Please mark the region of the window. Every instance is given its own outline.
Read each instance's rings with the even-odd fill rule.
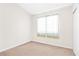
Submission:
[[[40,37],[41,36],[54,37],[58,37],[58,15],[55,15],[51,16],[41,17],[37,19],[37,33]]]

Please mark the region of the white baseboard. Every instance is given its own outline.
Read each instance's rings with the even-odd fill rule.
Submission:
[[[23,44],[30,42],[31,41],[25,41],[23,42],[19,42],[15,45],[12,46],[11,44],[11,46],[0,50],[0,52],[1,52],[11,49]]]
[[[0,52],[1,52],[14,48],[20,45],[22,45],[26,43],[31,42],[31,40],[28,41],[20,42],[19,42],[15,45],[12,46],[11,44],[11,46],[0,50]],[[32,40],[32,41],[41,43],[46,44],[53,45],[45,42],[43,42]],[[59,45],[55,45],[53,46],[57,46]],[[62,46],[61,46],[59,47],[64,47]],[[68,48],[66,47],[65,47],[63,48]],[[71,48],[70,48],[68,49],[73,49]]]
[[[50,45],[55,46],[61,47],[65,48],[72,49],[72,47],[68,47],[57,44],[53,44],[49,43],[43,41],[42,43],[42,41],[32,40],[32,41],[41,43]]]

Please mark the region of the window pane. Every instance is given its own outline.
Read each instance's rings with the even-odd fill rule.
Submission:
[[[47,19],[47,31],[48,35],[57,35],[58,33],[58,15],[53,15],[55,16],[48,16]]]
[[[45,19],[46,21],[45,17],[40,17],[42,18],[38,18],[37,21],[37,30],[38,34],[45,34],[46,31],[44,30],[46,29],[45,24],[46,24],[45,21],[46,23]]]

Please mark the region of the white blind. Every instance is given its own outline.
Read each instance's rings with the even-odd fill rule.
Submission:
[[[58,34],[58,15],[52,15],[54,16],[41,17],[37,19],[37,33],[42,35],[46,35],[53,36]]]
[[[41,34],[42,34],[46,33],[45,29],[46,31],[45,25],[46,27],[45,23],[46,24],[45,20],[46,21],[45,17],[40,17],[42,18],[38,18],[37,21],[37,32]]]

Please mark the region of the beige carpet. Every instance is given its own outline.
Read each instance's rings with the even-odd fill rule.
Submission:
[[[74,56],[73,51],[70,49],[58,47],[49,45],[43,44],[36,42],[30,42],[25,44],[24,44],[17,47],[11,49],[4,52],[1,52],[0,55],[3,56]]]

